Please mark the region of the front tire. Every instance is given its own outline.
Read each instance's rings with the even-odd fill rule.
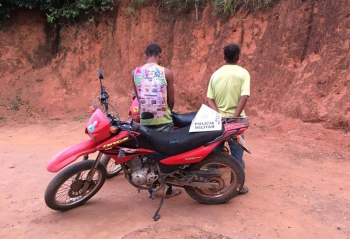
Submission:
[[[92,182],[89,186],[85,194],[82,194],[82,189],[86,183],[86,178],[93,165],[95,161],[93,160],[84,160],[68,167],[63,170],[56,175],[49,184],[46,189],[45,194],[45,202],[48,207],[54,210],[63,211],[71,209],[81,205],[87,201],[92,197],[100,190],[104,183],[107,175],[105,167],[100,163],[98,165],[92,179]]]
[[[228,201],[237,196],[244,185],[245,179],[245,174],[241,164],[240,164],[236,158],[223,152],[212,152],[202,161],[192,166],[190,170],[206,170],[215,169],[221,172],[221,177],[215,177],[202,179],[200,178],[195,180],[210,182],[217,182],[220,186],[217,188],[212,188],[210,189],[185,186],[185,190],[189,196],[201,203],[208,204],[219,204],[224,203]]]

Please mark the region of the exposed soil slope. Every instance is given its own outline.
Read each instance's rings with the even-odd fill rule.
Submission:
[[[300,2],[283,0],[265,13],[256,16],[240,13],[225,22],[212,15],[212,8],[208,6],[200,12],[198,21],[195,20],[195,13],[180,15],[163,11],[156,4],[148,5],[136,11],[134,16],[124,9],[129,6],[126,1],[122,1],[117,10],[91,22],[77,22],[77,26],[63,26],[59,29],[52,29],[45,23],[45,19],[32,12],[19,11],[6,30],[0,33],[0,76],[1,80],[0,99],[1,119],[16,120],[29,117],[29,121],[35,122],[43,118],[61,118],[84,119],[88,104],[96,103],[98,93],[97,68],[101,67],[105,75],[107,88],[111,96],[111,102],[116,104],[121,114],[125,115],[131,102],[130,94],[132,90],[130,75],[131,70],[144,63],[144,49],[151,42],[158,42],[164,49],[163,65],[172,69],[175,75],[176,101],[175,110],[182,112],[197,109],[204,101],[208,81],[213,71],[223,64],[222,49],[225,44],[235,42],[241,44],[243,53],[240,64],[250,71],[252,82],[252,91],[247,111],[251,115],[270,113],[280,113],[292,117],[299,118],[306,122],[323,122],[326,127],[349,129],[350,117],[350,94],[349,90],[350,74],[350,24],[349,5],[347,0],[329,1],[304,1]]]

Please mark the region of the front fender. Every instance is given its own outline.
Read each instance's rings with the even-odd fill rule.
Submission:
[[[55,155],[47,164],[46,169],[50,172],[56,172],[77,159],[79,157],[83,155],[92,153],[96,152],[96,146],[97,146],[92,140],[88,140],[86,141],[85,141],[70,147],[64,149]]]

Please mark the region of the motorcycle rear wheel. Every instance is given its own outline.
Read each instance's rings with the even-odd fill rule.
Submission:
[[[81,205],[87,201],[92,197],[100,190],[104,183],[106,179],[107,174],[106,169],[100,162],[98,165],[96,171],[94,174],[92,184],[90,184],[88,189],[83,195],[81,190],[84,186],[86,182],[86,178],[94,163],[94,160],[84,160],[68,167],[63,170],[56,175],[51,181],[47,187],[45,193],[45,202],[48,207],[54,210],[63,211],[71,209]]]
[[[111,178],[119,174],[122,169],[121,165],[120,164],[116,164],[115,161],[106,155],[104,155],[101,161],[101,162],[105,167],[107,171],[107,178]]]
[[[228,201],[237,196],[244,185],[245,179],[245,174],[243,169],[240,163],[234,157],[223,152],[212,152],[202,161],[196,164],[191,167],[192,170],[208,170],[214,168],[220,171],[221,175],[220,177],[215,177],[203,179],[196,179],[199,180],[203,180],[206,182],[215,182],[219,183],[219,187],[210,189],[200,188],[185,186],[185,190],[189,196],[201,203],[208,204],[219,204],[224,203]]]

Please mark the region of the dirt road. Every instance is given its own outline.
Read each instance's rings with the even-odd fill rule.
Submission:
[[[246,140],[252,151],[253,155],[245,155],[246,167],[246,184],[250,190],[249,194],[236,197],[226,204],[210,206],[197,203],[183,192],[180,196],[166,200],[161,212],[161,219],[155,223],[151,218],[157,206],[159,198],[153,201],[147,198],[144,192],[139,193],[121,176],[108,180],[98,194],[81,207],[63,213],[51,210],[45,204],[43,199],[45,188],[54,175],[46,171],[45,167],[48,160],[61,149],[88,138],[84,133],[85,122],[67,121],[61,120],[29,125],[15,125],[3,124],[0,128],[2,132],[0,136],[0,161],[1,165],[0,184],[0,238],[172,238],[331,238],[350,238],[350,182],[349,178],[350,160],[350,133],[342,131],[329,131],[316,124],[308,124],[276,117],[272,120],[256,117],[251,119],[251,126],[246,134]]]

